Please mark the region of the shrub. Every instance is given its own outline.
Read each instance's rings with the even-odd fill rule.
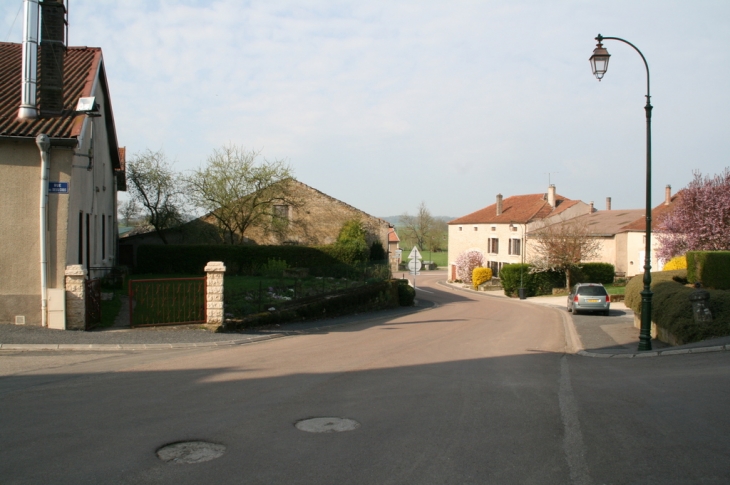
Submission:
[[[530,272],[532,268],[530,264],[510,264],[502,267],[499,274],[501,282],[505,295],[510,296],[516,296],[520,283],[521,276],[526,296],[547,295],[552,294],[552,289],[558,287],[564,287],[565,277],[564,273],[555,271],[550,271],[535,273]]]
[[[279,278],[283,277],[284,272],[288,266],[286,261],[274,258],[268,260],[267,264],[261,268],[261,272],[263,276],[271,278]]]
[[[681,256],[677,256],[669,260],[663,267],[662,271],[671,271],[681,269],[687,269],[687,260],[685,255]]]
[[[398,299],[400,306],[413,306],[415,299],[415,289],[408,284],[408,280],[403,279],[398,281]]]
[[[641,315],[641,306],[642,300],[641,293],[643,290],[643,275],[639,274],[630,279],[626,286],[624,304],[633,310],[637,315]],[[672,271],[652,272],[651,275],[652,280],[651,285],[652,291],[657,284],[664,282],[675,282],[674,277],[683,278],[687,276],[687,270],[674,270]]]
[[[458,256],[456,262],[458,278],[465,283],[472,284],[472,273],[475,268],[482,266],[484,262],[482,253],[478,251],[465,251]]]
[[[354,273],[361,274],[369,253],[368,247],[365,243],[363,249],[351,251],[352,248],[346,245],[338,247],[334,245],[315,247],[285,245],[281,246],[229,245],[143,245],[138,248],[135,272],[139,273],[184,274],[204,274],[203,269],[209,261],[222,261],[226,265],[226,274],[243,275],[251,275],[258,274],[271,258],[285,261],[288,267],[309,268],[312,276],[348,277]]]
[[[585,282],[592,283],[612,284],[614,281],[615,273],[615,269],[614,265],[606,263],[582,263],[576,273],[576,275],[570,275],[576,280],[571,283]]]
[[[730,289],[730,251],[691,251],[686,254],[687,260],[687,277],[690,282],[701,282],[705,287],[725,290]]]
[[[369,257],[370,261],[378,261],[378,262],[387,260],[387,255],[383,246],[379,241],[374,241],[370,247],[370,253]]]
[[[472,283],[474,288],[477,288],[478,286],[491,280],[492,276],[492,270],[489,268],[478,267],[473,269],[472,276]]]

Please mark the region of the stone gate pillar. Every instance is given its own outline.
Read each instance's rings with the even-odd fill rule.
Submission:
[[[66,310],[66,330],[85,330],[86,308],[85,294],[86,284],[86,271],[82,265],[68,265],[65,270]]]
[[[224,302],[223,295],[225,266],[223,262],[219,262],[213,261],[208,263],[204,269],[207,275],[206,284],[206,315],[208,324],[223,324],[224,320]]]

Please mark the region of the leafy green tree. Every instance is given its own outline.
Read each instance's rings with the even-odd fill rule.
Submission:
[[[360,220],[353,219],[345,222],[340,230],[335,246],[340,257],[344,261],[348,263],[363,262],[368,260],[370,255],[370,249],[367,244],[366,237],[366,232]]]
[[[154,152],[148,149],[146,151],[135,155],[127,164],[126,172],[131,200],[130,204],[142,206],[148,223],[152,226],[164,244],[168,243],[164,230],[177,226],[183,222],[183,200],[181,192],[181,177],[173,170],[173,162],[169,161],[162,150]]]
[[[282,160],[259,160],[260,152],[233,145],[228,145],[214,151],[207,161],[206,165],[196,170],[186,179],[190,195],[195,205],[204,211],[213,218],[224,237],[224,241],[231,244],[239,244],[245,241],[244,237],[247,229],[254,226],[264,227],[278,233],[286,230],[288,220],[286,214],[280,213],[281,208],[295,207],[301,204],[293,195],[288,183],[293,177],[293,170]]]

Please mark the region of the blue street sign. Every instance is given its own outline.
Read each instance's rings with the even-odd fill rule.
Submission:
[[[49,193],[64,194],[68,194],[68,188],[69,190],[68,182],[49,182],[49,186],[48,191]]]

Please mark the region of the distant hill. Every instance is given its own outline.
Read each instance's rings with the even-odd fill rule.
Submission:
[[[386,217],[379,217],[382,219],[394,225],[395,226],[399,226],[400,224],[400,216],[390,216]],[[434,219],[441,220],[445,222],[448,222],[455,219],[455,217],[447,216],[434,216],[433,215]]]

